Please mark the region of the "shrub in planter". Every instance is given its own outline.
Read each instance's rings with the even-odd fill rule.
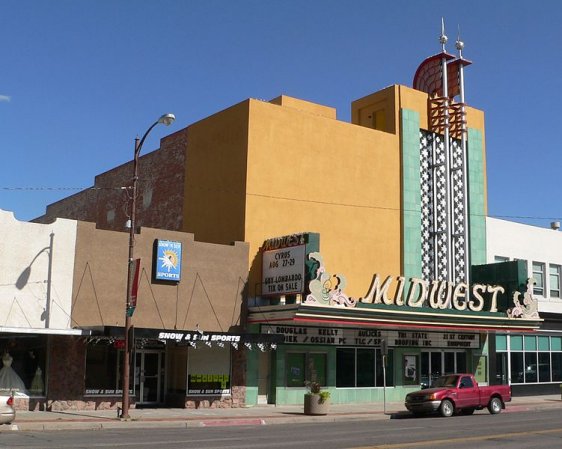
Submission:
[[[304,399],[304,413],[308,415],[323,415],[327,414],[328,410],[329,400],[330,396],[330,392],[326,390],[322,390],[319,383],[315,382],[306,382],[305,385],[308,388],[309,392],[305,394]]]

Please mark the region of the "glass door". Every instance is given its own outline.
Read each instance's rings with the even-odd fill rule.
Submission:
[[[139,397],[139,404],[152,404],[161,403],[163,400],[162,389],[163,391],[163,373],[164,375],[163,365],[164,353],[160,351],[137,351],[136,356],[136,372],[139,374],[135,376],[138,387]]]
[[[439,376],[447,374],[460,373],[465,373],[467,369],[466,358],[466,353],[457,351],[425,351],[421,353],[421,382],[422,388],[430,387]]]

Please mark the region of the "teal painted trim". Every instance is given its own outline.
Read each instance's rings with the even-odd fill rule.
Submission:
[[[402,272],[407,279],[413,277],[422,278],[421,241],[421,214],[420,149],[420,118],[418,112],[406,109],[401,109],[401,134],[402,178],[401,182],[402,192],[402,259],[403,263]]]
[[[246,350],[246,378],[245,401],[245,405],[257,405],[258,401],[258,382],[259,360],[259,351],[253,350]],[[259,333],[259,325],[251,325],[248,330],[253,333]]]
[[[483,147],[483,140],[481,131],[474,129],[468,129],[468,147],[467,151],[468,167],[469,224],[470,240],[470,251],[471,265],[478,265],[486,263],[486,244],[485,195],[485,177]]]

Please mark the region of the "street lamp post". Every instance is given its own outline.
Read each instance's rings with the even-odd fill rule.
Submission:
[[[130,402],[129,391],[130,381],[129,383],[132,348],[135,343],[130,341],[130,337],[132,310],[132,277],[133,273],[135,236],[136,205],[138,174],[138,161],[141,149],[146,138],[153,128],[159,124],[163,124],[168,126],[174,122],[175,118],[174,114],[169,113],[162,116],[150,126],[141,139],[137,137],[135,141],[133,165],[133,175],[131,188],[131,192],[129,198],[130,209],[129,230],[129,243],[126,300],[125,317],[124,346],[124,351],[122,375],[122,408],[121,419],[129,419],[129,408]]]

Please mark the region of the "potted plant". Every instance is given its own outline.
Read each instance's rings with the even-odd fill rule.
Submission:
[[[308,381],[304,383],[308,390],[304,397],[304,415],[326,415],[328,411],[330,395],[330,392],[326,390],[322,390],[320,384],[317,382],[312,382]]]

